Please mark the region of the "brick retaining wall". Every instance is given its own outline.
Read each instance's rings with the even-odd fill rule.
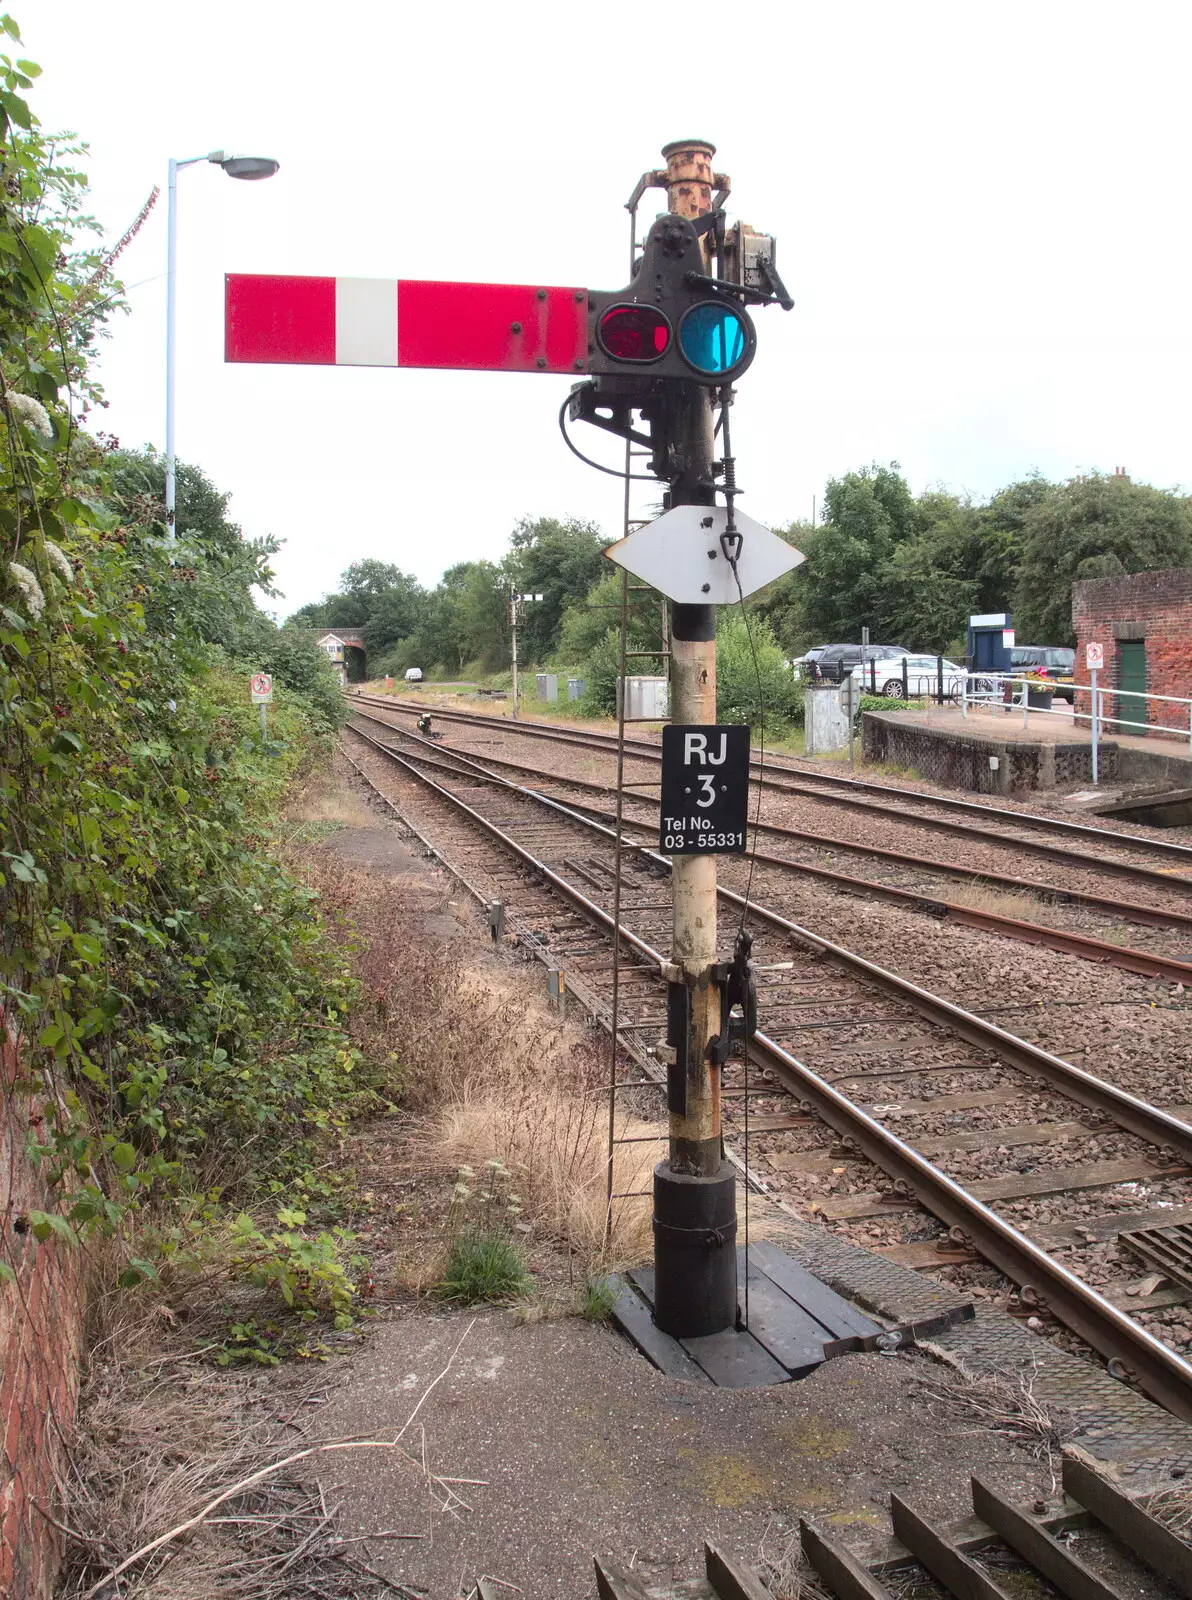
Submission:
[[[37,1166],[25,1153],[30,1128],[37,1135],[39,1114],[36,1101],[19,1086],[19,1055],[15,1038],[5,1025],[0,1040],[0,1259],[13,1271],[16,1280],[0,1282],[0,1595],[13,1600],[49,1600],[60,1552],[58,1532],[41,1512],[55,1513],[56,1489],[75,1414],[84,1330],[84,1275],[82,1253],[56,1241],[39,1245],[23,1225],[26,1212],[52,1206]]]

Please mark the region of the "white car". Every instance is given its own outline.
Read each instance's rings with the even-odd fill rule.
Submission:
[[[415,667],[411,667],[406,670],[404,674],[404,682],[411,684],[416,684],[423,682],[423,674],[422,669]]]
[[[887,657],[867,665],[862,692],[871,692],[871,672],[876,675],[876,692],[890,698],[916,698],[933,695],[937,692],[939,677],[939,658],[933,655],[921,654],[901,657]],[[967,677],[966,669],[944,657],[942,663],[944,696],[950,699],[958,696]]]

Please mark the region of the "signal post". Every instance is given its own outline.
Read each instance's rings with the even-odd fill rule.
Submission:
[[[708,1333],[734,1326],[737,1308],[735,1172],[723,1159],[720,1066],[712,1062],[710,1044],[722,1031],[722,993],[713,970],[717,959],[717,864],[715,854],[672,856],[672,959],[679,971],[669,974],[667,1031],[669,1153],[654,1173],[655,1319],[660,1327],[679,1336]],[[670,401],[668,506],[715,506],[713,391],[704,384],[677,379]],[[715,609],[712,605],[672,603],[670,711],[677,725],[717,724]],[[669,213],[694,220],[712,213],[714,147],[699,140],[664,146]],[[707,271],[709,252],[701,245]]]
[[[713,172],[714,145],[687,139],[664,147],[665,168],[642,175],[629,209],[651,188],[666,188],[669,209],[652,224],[628,286],[612,293],[573,287],[233,274],[226,279],[225,358],[231,362],[448,368],[570,376],[574,385],[560,413],[647,448],[654,477],[667,485],[665,514],[606,551],[608,556],[671,601],[671,724],[664,731],[660,849],[672,859],[674,945],[664,971],[668,989],[666,1046],[669,1152],[654,1174],[655,1321],[679,1339],[731,1329],[737,1320],[735,1175],[722,1156],[720,1070],[734,1049],[746,1048],[756,1022],[747,934],[739,937],[731,963],[717,959],[716,853],[745,853],[749,747],[747,730],[716,726],[715,607],[737,603],[804,559],[768,529],[735,511],[735,475],[727,444],[731,387],[752,362],[757,340],[746,306],[793,305],[776,271],[774,238],[724,218],[729,180]],[[725,460],[715,461],[714,406],[720,405]],[[718,473],[726,505],[717,504]]]

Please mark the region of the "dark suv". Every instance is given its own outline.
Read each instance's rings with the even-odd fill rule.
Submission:
[[[1074,678],[1075,652],[1072,648],[1024,646],[1014,645],[1010,650],[1011,672],[1018,674],[1030,673],[1055,683],[1055,697],[1074,703],[1075,693]]]
[[[864,662],[910,655],[909,651],[899,645],[870,644],[864,647],[859,644],[834,644],[818,649],[817,659],[808,662],[808,676],[814,680],[838,683]]]

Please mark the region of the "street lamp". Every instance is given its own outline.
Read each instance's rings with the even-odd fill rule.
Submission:
[[[228,154],[220,149],[203,156],[181,160],[170,158],[168,165],[168,253],[167,276],[166,395],[166,440],[165,491],[167,534],[170,539],[175,539],[176,462],[175,455],[175,367],[177,176],[179,170],[204,161],[220,165],[230,177],[250,181],[269,178],[277,172],[280,163],[271,158]]]

